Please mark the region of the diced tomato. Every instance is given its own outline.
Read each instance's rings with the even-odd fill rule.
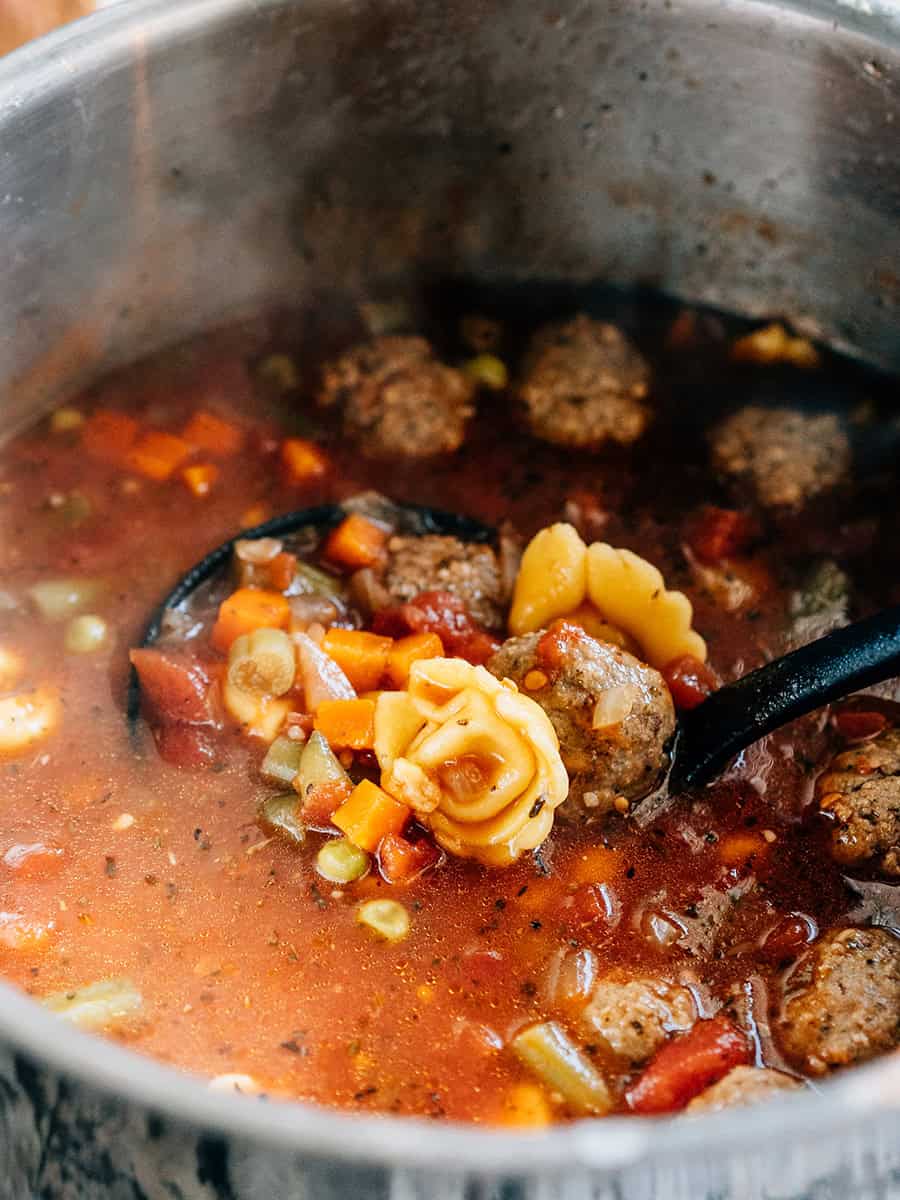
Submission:
[[[51,878],[58,874],[63,865],[64,851],[59,847],[38,842],[26,844],[20,843],[9,847],[0,860],[4,867],[14,872],[18,880],[31,880],[38,881]]]
[[[836,730],[843,739],[850,742],[867,740],[876,736],[886,728],[889,722],[887,716],[883,712],[854,708],[847,708],[834,712],[833,719]]]
[[[160,724],[153,729],[153,735],[160,757],[170,764],[180,767],[208,767],[215,761],[215,751],[210,727],[182,722]]]
[[[581,886],[569,897],[564,901],[561,913],[564,922],[572,929],[596,927],[600,930],[613,927],[618,923],[621,911],[621,907],[613,890],[605,883],[589,883]]]
[[[293,581],[296,573],[297,556],[289,552],[282,551],[273,558],[267,565],[269,586],[276,591],[286,591]]]
[[[151,649],[135,649],[130,652],[130,659],[139,676],[144,702],[155,718],[164,723],[210,724],[215,720],[210,695],[213,673],[206,665],[190,655],[169,650]]]
[[[548,672],[555,673],[562,669],[571,656],[573,647],[584,641],[588,636],[579,625],[563,620],[558,620],[553,622],[538,642],[536,653],[537,660]]]
[[[688,535],[688,545],[699,560],[707,564],[714,565],[741,553],[759,536],[759,529],[752,517],[745,513],[708,505],[701,511]]]
[[[699,1021],[685,1034],[665,1044],[626,1093],[626,1101],[633,1112],[644,1114],[660,1114],[683,1109],[695,1096],[722,1078],[736,1066],[749,1064],[752,1060],[751,1046],[747,1035],[725,1016],[719,1015],[711,1019]]]
[[[762,943],[761,950],[765,957],[781,962],[796,958],[818,935],[818,927],[813,919],[800,912],[784,917],[768,931]]]
[[[473,621],[462,599],[449,592],[435,590],[422,593],[408,603],[380,610],[373,618],[373,629],[376,633],[396,638],[401,638],[414,633],[435,633],[440,637],[445,653],[452,657],[461,657],[476,665],[484,664],[499,648],[499,641]]]
[[[414,843],[401,835],[388,834],[380,840],[377,853],[380,872],[387,882],[394,884],[409,882],[439,861],[440,853],[432,843],[424,838]]]
[[[671,693],[673,701],[677,709],[687,711],[695,708],[711,695],[718,687],[718,680],[711,668],[696,657],[688,654],[674,659],[662,668],[662,674]]]
[[[331,825],[331,818],[337,810],[348,798],[352,791],[352,785],[349,780],[338,779],[312,788],[306,795],[301,796],[300,814],[304,823],[319,829],[329,829]]]
[[[508,968],[505,959],[499,951],[477,948],[464,953],[460,961],[459,968],[462,976],[466,983],[477,986],[499,982],[506,977]]]

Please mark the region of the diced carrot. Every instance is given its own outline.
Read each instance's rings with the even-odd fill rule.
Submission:
[[[410,810],[369,780],[363,780],[356,786],[348,799],[333,815],[332,821],[354,844],[371,853],[375,851],[382,839],[388,835],[401,833],[410,815]]]
[[[391,686],[397,689],[403,689],[407,685],[412,664],[419,660],[444,656],[444,648],[441,639],[436,633],[421,633],[409,635],[394,642],[388,656],[387,671],[387,679]]]
[[[622,874],[622,858],[619,852],[600,846],[586,847],[574,860],[568,868],[566,874],[573,883],[588,884],[609,882]]]
[[[376,690],[387,668],[393,644],[393,639],[368,632],[333,628],[326,633],[321,647],[342,669],[358,693]]]
[[[210,463],[201,463],[184,468],[181,473],[182,478],[188,488],[196,498],[204,498],[209,494],[219,475],[218,467]]]
[[[377,565],[383,558],[388,535],[384,529],[370,520],[357,513],[351,513],[332,531],[325,545],[325,556],[335,563],[355,569]]]
[[[374,735],[375,702],[367,699],[323,700],[315,711],[314,728],[323,735],[333,749],[368,750],[374,748]]]
[[[289,603],[282,593],[247,587],[239,589],[222,602],[212,631],[211,640],[213,647],[221,653],[226,653],[236,638],[260,628],[286,628],[290,618]]]
[[[319,446],[307,440],[296,438],[285,439],[281,446],[281,459],[286,480],[290,484],[296,486],[307,486],[323,478],[329,469],[329,460]]]
[[[271,515],[271,509],[264,503],[260,502],[249,507],[242,515],[240,519],[240,525],[241,529],[248,529],[261,524],[268,520]]]
[[[149,430],[142,435],[133,446],[126,458],[127,465],[138,474],[152,480],[161,482],[169,479],[174,472],[192,453],[192,447],[181,438],[167,432],[156,430]]]
[[[182,432],[182,437],[195,449],[205,451],[210,454],[222,457],[229,457],[239,452],[243,444],[244,434],[240,428],[205,410],[201,410],[194,414]]]
[[[730,867],[739,867],[750,864],[751,860],[763,858],[768,849],[768,843],[760,834],[748,832],[736,832],[721,838],[717,846],[718,856],[723,864]]]
[[[440,853],[430,841],[423,839],[417,842],[412,842],[398,834],[389,834],[382,838],[378,846],[378,862],[381,873],[387,882],[397,885],[411,880],[439,861]]]
[[[302,795],[300,813],[304,823],[318,829],[329,829],[333,815],[347,800],[351,793],[353,786],[348,779],[342,778],[311,786],[307,793]],[[294,781],[295,787],[299,785],[301,776],[297,775]]]
[[[82,444],[86,452],[92,457],[114,465],[125,465],[128,455],[138,436],[139,426],[135,419],[117,411],[100,409],[94,412],[87,420],[82,429]]]

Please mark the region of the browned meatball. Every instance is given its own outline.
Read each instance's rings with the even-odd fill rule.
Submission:
[[[819,1075],[833,1068],[868,1059],[895,1047],[900,1039],[900,941],[888,931],[878,928],[863,929],[847,928],[819,942],[791,981],[802,988],[786,1002],[779,1024],[782,1044],[787,1053],[808,1071]]]
[[[591,1034],[598,1036],[613,1053],[632,1064],[637,1065],[647,1060],[670,1034],[684,1032],[694,1024],[698,1014],[693,996],[687,988],[661,980],[609,976],[598,981],[591,998],[582,1015],[582,1021]]]
[[[362,454],[377,458],[421,458],[457,450],[464,440],[466,424],[473,411],[474,385],[463,373],[436,360],[429,342],[419,337],[382,336],[352,349],[324,367],[319,402],[322,406],[342,405],[344,433],[359,443]]]
[[[720,472],[749,489],[760,505],[769,508],[799,509],[815,496],[832,488],[848,473],[850,458],[849,443],[837,417],[832,414],[808,415],[793,409],[773,409],[752,405],[741,409],[718,425],[710,434],[714,467]]]
[[[463,601],[474,620],[490,630],[503,627],[508,601],[497,556],[491,546],[463,542],[452,536],[424,535],[420,536],[393,536],[388,543],[388,556],[383,582],[395,603],[407,602],[423,592],[433,590],[448,590]]]
[[[888,876],[900,876],[900,729],[889,728],[872,741],[856,746],[836,756],[815,784],[819,808],[832,818],[831,847],[833,857],[842,864],[853,865],[872,861]]]
[[[648,794],[667,766],[667,745],[676,725],[672,698],[660,674],[621,648],[595,640],[574,625],[560,623],[546,630],[507,640],[486,666],[496,677],[512,679],[522,691],[538,702],[551,719],[560,742],[560,753],[570,777],[570,792],[559,813],[585,822]]]
[[[744,1066],[734,1068],[717,1083],[706,1089],[692,1100],[687,1107],[688,1112],[712,1112],[733,1107],[743,1107],[762,1102],[801,1088],[802,1084],[792,1076],[774,1069]]]
[[[631,444],[645,431],[651,412],[643,402],[649,390],[650,370],[645,360],[616,326],[580,315],[567,322],[545,326],[534,335],[527,352],[515,391],[523,406],[526,419],[534,435],[551,443],[578,448],[594,448],[607,441]]]

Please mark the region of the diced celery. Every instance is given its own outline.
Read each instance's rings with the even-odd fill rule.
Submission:
[[[303,744],[283,735],[277,737],[270,745],[261,766],[262,777],[277,783],[291,784],[298,773],[304,748]]]
[[[613,1101],[608,1086],[591,1061],[573,1041],[561,1026],[551,1021],[528,1026],[514,1037],[510,1044],[515,1055],[549,1088],[560,1093],[571,1108],[580,1115],[603,1116],[613,1108]]]
[[[47,995],[42,1002],[48,1009],[83,1029],[90,1030],[101,1030],[124,1024],[138,1015],[143,1010],[143,998],[132,982],[126,979],[112,979],[102,981],[70,991]]]
[[[298,818],[298,796],[292,792],[274,795],[266,799],[261,806],[259,818],[260,822],[266,830],[283,838],[295,846],[302,846],[306,839],[306,830]]]
[[[493,391],[503,390],[508,384],[508,369],[501,359],[491,354],[484,353],[476,356],[465,363],[464,368],[465,373],[477,384]]]
[[[337,759],[323,735],[316,730],[310,735],[301,755],[298,775],[294,783],[295,790],[303,797],[307,796],[311,790],[322,785],[339,781],[349,782],[349,777]]]
[[[343,592],[343,586],[340,579],[324,570],[314,565],[304,561],[298,561],[297,565],[293,590],[297,593],[323,595],[331,597],[340,596]]]
[[[264,383],[272,386],[275,391],[281,393],[287,393],[296,389],[299,385],[299,373],[293,360],[289,355],[282,353],[269,354],[257,365],[257,377]]]

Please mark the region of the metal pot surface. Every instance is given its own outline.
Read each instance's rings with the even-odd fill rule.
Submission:
[[[352,290],[455,273],[495,279],[603,280],[650,287],[753,315],[783,314],[800,328],[888,368],[900,369],[900,12],[896,0],[771,4],[729,0],[564,0],[526,5],[510,0],[177,0],[131,0],[50,36],[0,62],[0,423],[7,434],[75,385],[170,342],[331,283]],[[0,986],[0,1197],[239,1197],[544,1198],[833,1197],[900,1195],[900,1059],[889,1060],[842,1076],[794,1103],[691,1120],[582,1122],[537,1136],[345,1115],[224,1095],[109,1043],[69,1031],[22,996]]]

